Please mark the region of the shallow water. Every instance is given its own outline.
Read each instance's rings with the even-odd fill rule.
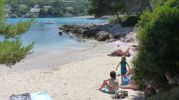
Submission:
[[[87,23],[102,24],[107,22],[107,20],[103,19],[94,19],[76,18],[37,18],[31,27],[26,33],[21,36],[21,40],[22,40],[24,45],[31,44],[29,43],[35,42],[35,44],[34,51],[36,52],[40,51],[53,50],[57,50],[63,52],[63,51],[76,49],[87,48],[91,46],[91,44],[90,43],[86,43],[78,42],[76,37],[71,38],[67,35],[63,33],[63,34],[61,37],[58,32],[61,31],[57,28],[60,26],[65,24],[68,25],[84,24]],[[8,18],[7,21],[7,23],[12,24],[14,24],[20,21],[24,21],[29,19],[26,18]],[[51,24],[47,23],[49,22],[53,22]]]

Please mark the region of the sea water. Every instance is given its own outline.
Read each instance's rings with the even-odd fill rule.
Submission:
[[[79,42],[77,37],[73,37],[73,38],[70,37],[64,33],[61,35],[59,35],[59,30],[59,26],[66,25],[73,25],[90,23],[91,24],[102,24],[108,22],[106,19],[95,19],[77,18],[36,18],[32,25],[25,34],[21,35],[20,39],[22,40],[23,44],[23,45],[27,45],[33,42],[35,43],[35,47],[34,47],[33,51],[38,52],[40,52],[50,50],[57,50],[62,52],[68,50],[78,49],[83,48],[87,48],[91,46],[91,44],[89,43],[85,43]],[[14,24],[21,21],[25,21],[29,19],[27,18],[8,18],[7,21],[7,23],[12,24]]]

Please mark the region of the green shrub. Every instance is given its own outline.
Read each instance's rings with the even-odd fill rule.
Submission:
[[[179,100],[179,94],[178,96],[179,92],[179,87],[175,87],[177,88],[174,88],[167,92],[158,94],[153,96],[148,99],[150,100]]]
[[[119,23],[123,26],[121,27],[134,27],[138,22],[140,18],[137,16],[120,16],[119,18],[115,17],[111,18],[109,21],[110,23],[115,24]]]
[[[116,24],[121,22],[122,18],[121,16],[119,20],[117,17],[113,17],[109,19],[109,22],[113,24]]]
[[[22,45],[21,41],[18,40],[19,36],[23,34],[27,31],[34,20],[35,19],[30,19],[32,20],[24,22],[20,22],[16,24],[12,25],[6,24],[4,20],[5,20],[4,5],[4,0],[0,0],[0,35],[5,37],[3,41],[2,39],[0,42],[0,64],[12,65],[16,63],[17,62],[21,61],[26,55],[30,53],[32,48],[33,48],[34,43],[31,44],[25,47],[23,46]],[[8,39],[11,38],[11,41]]]
[[[5,37],[5,40],[0,42],[0,64],[12,65],[16,63],[17,62],[21,61],[26,55],[30,53],[30,52],[33,47],[34,43],[31,44],[25,47],[22,46],[22,42],[18,39],[20,35],[25,33],[28,30],[34,19],[32,19],[32,20],[24,22],[20,22],[14,25],[10,25],[8,24],[2,23],[0,27],[0,34]],[[15,41],[9,41],[9,37],[10,38]]]
[[[21,42],[18,40],[14,41],[10,41],[4,40],[6,41],[0,42],[0,64],[4,64],[4,63],[8,65],[12,65],[16,63],[17,62],[21,61],[26,55],[30,53],[30,52],[33,47],[34,43],[31,44],[26,47],[23,47]]]
[[[165,86],[167,83],[167,81],[164,75],[166,72],[173,73],[179,73],[179,52],[178,54],[179,48],[179,1],[177,0],[168,0],[168,2],[167,2],[162,6],[157,7],[153,12],[145,12],[141,17],[141,19],[139,23],[140,28],[139,26],[140,31],[138,35],[139,41],[139,51],[137,55],[133,60],[133,63],[136,68],[136,74],[135,78],[137,83],[141,86],[143,87],[144,85],[142,81],[140,80],[145,80],[150,81],[152,80],[156,88],[161,88],[166,89]]]
[[[138,22],[140,18],[137,16],[129,16],[124,20],[123,20],[121,24],[122,24],[122,27],[134,27]]]
[[[20,35],[24,33],[28,30],[31,25],[33,21],[33,18],[32,20],[25,22],[21,22],[14,25],[5,24],[0,27],[0,34],[4,36],[6,37],[4,38],[13,38],[18,35]]]

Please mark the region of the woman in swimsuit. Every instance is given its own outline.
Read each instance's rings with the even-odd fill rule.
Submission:
[[[119,82],[116,76],[116,72],[115,71],[111,71],[110,74],[110,76],[111,78],[103,81],[103,83],[100,87],[99,89],[101,92],[103,88],[105,87],[110,91],[108,92],[112,93],[119,89],[119,83],[117,82]]]

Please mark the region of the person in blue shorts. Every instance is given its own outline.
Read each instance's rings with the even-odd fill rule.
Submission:
[[[121,60],[118,64],[116,68],[116,72],[117,71],[119,66],[121,66],[121,73],[120,71],[121,75],[121,83],[123,82],[122,79],[125,77],[127,72],[131,70],[130,69],[129,65],[126,60],[126,57],[123,56],[121,59]],[[127,69],[128,66],[128,71]],[[126,66],[127,66],[127,67],[126,68]]]

